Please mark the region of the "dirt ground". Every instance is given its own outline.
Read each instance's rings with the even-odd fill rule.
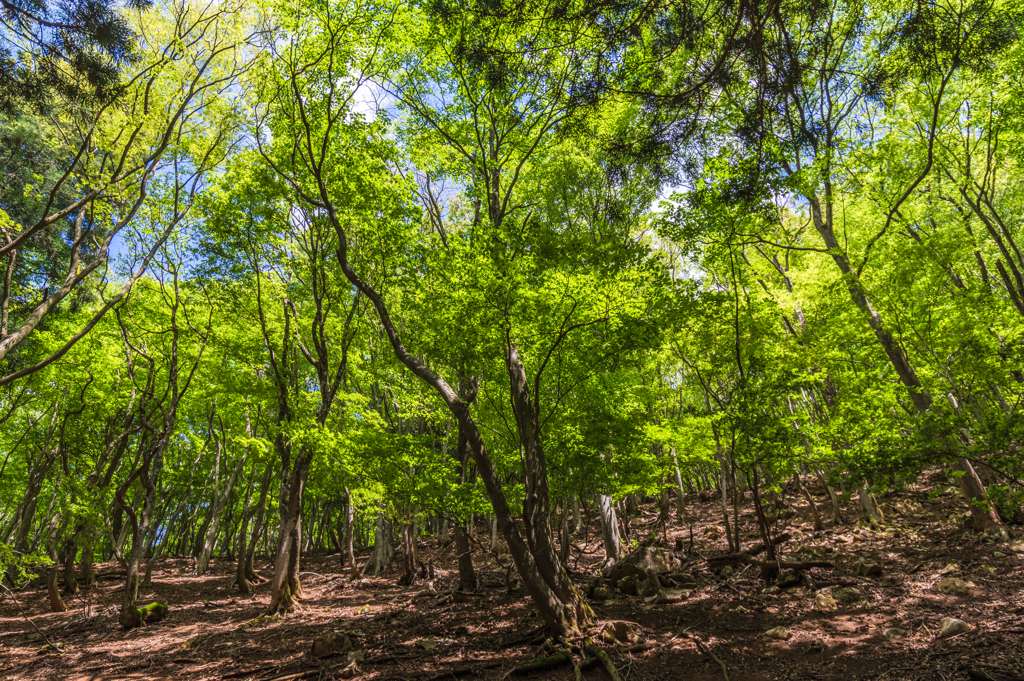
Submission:
[[[755,566],[710,572],[704,559],[728,552],[726,541],[717,531],[722,509],[711,500],[691,496],[685,523],[674,516],[666,532],[670,547],[680,538],[687,556],[684,565],[699,586],[681,603],[651,605],[625,594],[594,606],[599,621],[628,620],[641,635],[640,643],[605,647],[625,681],[724,680],[723,667],[732,681],[858,679],[914,680],[1024,677],[1024,550],[1019,543],[990,544],[965,531],[963,503],[940,482],[938,488],[919,486],[881,500],[889,523],[880,533],[858,525],[832,526],[817,536],[800,514],[779,525],[794,536],[781,551],[795,559],[817,554],[835,562],[835,567],[809,569],[802,583],[788,589],[767,588]],[[29,616],[61,652],[54,654],[6,596],[0,604],[0,679],[112,679],[159,678],[268,680],[329,679],[355,674],[359,679],[502,679],[514,666],[543,655],[539,620],[522,588],[509,592],[505,570],[478,550],[475,557],[482,588],[479,596],[453,598],[457,577],[453,552],[428,537],[421,544],[422,557],[434,560],[435,580],[406,588],[397,586],[399,556],[389,574],[351,582],[336,555],[304,558],[302,609],[279,621],[260,617],[269,602],[269,585],[257,585],[254,597],[237,597],[232,591],[234,563],[214,560],[209,574],[195,577],[192,559],[159,560],[141,602],[157,600],[171,607],[167,620],[126,633],[116,622],[123,571],[114,563],[97,566],[98,584],[90,593],[94,616],[86,618],[85,600],[67,595],[68,612],[49,614],[45,588],[29,587],[15,593]],[[572,576],[583,586],[596,574],[604,556],[594,518],[576,542],[570,562]],[[863,598],[826,612],[815,608],[815,596],[830,586],[854,587]],[[331,631],[343,632],[353,647],[332,656],[316,658],[310,653],[313,639]],[[630,537],[643,539],[656,525],[657,509],[646,505],[630,523]],[[937,590],[938,581],[954,576],[975,584],[976,594],[953,597]],[[950,638],[939,637],[940,622],[949,616],[964,620],[973,630]],[[749,498],[740,515],[746,547],[757,542]],[[574,668],[565,666],[517,678],[573,680]],[[862,559],[882,565],[881,576],[861,577],[854,566]],[[581,674],[588,681],[611,678],[598,666]],[[765,632],[781,625],[790,632],[787,640],[772,639]],[[812,489],[823,514],[830,508],[823,490]],[[891,627],[906,632],[895,639],[882,634]],[[256,569],[268,577],[271,565],[260,561]],[[850,505],[845,518],[851,524],[857,515]],[[363,659],[348,664],[352,652]]]

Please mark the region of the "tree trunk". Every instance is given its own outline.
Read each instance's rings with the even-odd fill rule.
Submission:
[[[299,549],[301,540],[302,506],[302,496],[308,470],[310,452],[303,446],[286,481],[285,502],[281,509],[281,519],[278,539],[274,573],[271,583],[271,602],[267,613],[275,616],[285,614],[292,610],[301,596],[300,585],[298,578],[299,566]]]
[[[75,534],[65,542],[63,557],[63,570],[64,592],[70,594],[75,594],[79,593],[79,587],[75,573],[75,560],[78,552],[75,539],[79,534],[81,527],[76,528]]]
[[[670,454],[672,458],[676,484],[677,518],[682,519],[687,516],[685,500],[685,490],[676,452],[674,445],[670,445]]]
[[[350,568],[350,578],[354,580],[359,579],[362,575],[355,554],[354,548],[355,526],[355,510],[350,491],[346,488],[345,492],[347,498],[347,502],[345,506],[345,548],[347,552]]]
[[[469,539],[465,521],[457,520],[453,523],[455,545],[457,554],[459,577],[459,590],[467,592],[475,591],[478,587],[472,557],[472,549]]]
[[[968,500],[971,514],[974,531],[1008,540],[1009,535],[996,514],[992,509],[987,497],[985,489],[979,477],[971,464],[967,459],[960,457],[957,461],[955,469],[964,473],[957,478],[962,494]]]
[[[64,612],[68,609],[63,602],[59,591],[57,581],[60,568],[60,562],[56,549],[58,529],[61,514],[57,512],[51,519],[46,534],[46,541],[47,551],[52,562],[47,571],[47,588],[51,612]]]
[[[196,574],[201,575],[207,571],[210,558],[215,547],[225,506],[227,505],[233,487],[244,467],[245,457],[240,456],[234,470],[226,482],[224,488],[219,495],[215,492],[214,500],[211,508],[208,528],[198,560]]]
[[[606,555],[602,568],[607,569],[617,562],[619,558],[621,541],[619,534],[617,517],[612,497],[608,495],[598,495],[598,501],[601,523],[602,538]]]
[[[842,515],[840,500],[834,488],[828,484],[827,480],[824,474],[821,470],[816,468],[815,471],[819,481],[825,488],[830,498],[833,512],[833,520],[836,525],[845,525]]]
[[[390,564],[394,553],[394,549],[391,543],[390,533],[386,526],[386,519],[383,511],[378,511],[374,533],[374,550],[362,572],[377,575],[383,574]]]
[[[807,489],[801,479],[798,471],[794,473],[794,481],[797,487],[809,505],[813,517],[814,529],[817,531],[821,531],[825,528],[815,502]]]
[[[860,502],[864,513],[864,517],[874,529],[880,529],[884,522],[884,519],[878,506],[874,495],[871,491],[867,482],[865,480],[860,490]]]

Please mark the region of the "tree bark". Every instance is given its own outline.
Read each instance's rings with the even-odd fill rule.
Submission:
[[[613,501],[611,495],[598,495],[598,503],[601,521],[602,540],[605,548],[606,557],[603,563],[603,569],[608,569],[619,560],[621,541],[618,528],[618,522]]]

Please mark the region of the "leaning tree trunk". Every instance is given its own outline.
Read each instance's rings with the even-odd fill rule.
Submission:
[[[216,496],[212,505],[210,521],[197,565],[197,575],[203,575],[207,570],[210,558],[217,538],[224,509],[228,502],[234,485],[241,473],[245,462],[245,456],[240,456],[233,472],[226,482],[225,486],[220,495]]]
[[[590,619],[589,609],[575,588],[567,594],[560,593],[559,584],[550,583],[538,563],[547,561],[546,556],[536,560],[534,552],[542,553],[545,547],[537,545],[537,535],[546,528],[533,527],[532,540],[528,547],[515,525],[500,479],[491,461],[479,429],[471,416],[468,406],[444,379],[408,351],[402,342],[383,299],[377,291],[354,271],[347,257],[347,234],[333,207],[333,203],[325,187],[321,186],[320,197],[332,207],[326,212],[338,236],[338,261],[344,275],[373,305],[398,360],[439,394],[467,436],[471,453],[476,464],[477,473],[482,480],[518,572],[540,615],[556,636],[575,636]],[[515,384],[513,403],[525,397],[525,372],[509,369]],[[538,476],[538,471],[529,469],[536,463],[535,453],[527,463],[528,476]],[[526,415],[521,408],[516,408],[517,421]],[[536,495],[536,487],[527,490],[527,495]],[[558,574],[558,579],[571,584],[564,575]],[[537,504],[538,499],[531,499],[531,505]],[[507,365],[514,363],[507,356]],[[556,566],[558,557],[552,554]],[[546,529],[550,535],[550,524]]]
[[[1005,540],[1009,535],[992,508],[987,496],[985,488],[974,468],[968,460],[962,457],[957,460],[955,468],[964,473],[957,478],[962,494],[968,501],[970,509],[974,531],[1001,538]]]
[[[798,489],[809,505],[813,518],[814,528],[817,532],[824,530],[824,525],[820,514],[813,498],[802,481],[798,470],[794,475],[794,481]]]

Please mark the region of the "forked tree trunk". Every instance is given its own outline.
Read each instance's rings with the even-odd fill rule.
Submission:
[[[300,583],[298,578],[299,566],[299,550],[301,545],[302,495],[308,471],[310,453],[304,446],[296,458],[294,465],[287,478],[287,489],[285,502],[281,510],[281,520],[278,538],[274,573],[271,583],[271,602],[267,612],[272,615],[282,615],[291,611],[301,597]]]
[[[116,500],[128,515],[132,539],[132,547],[127,560],[126,586],[119,615],[119,622],[123,629],[131,629],[144,624],[144,615],[137,607],[138,592],[140,584],[139,568],[146,546],[145,538],[148,533],[156,501],[156,485],[163,463],[163,450],[170,433],[165,433],[154,447],[156,452],[145,455],[137,476],[132,476],[117,489]],[[145,490],[143,507],[139,515],[125,502],[124,495],[135,479],[139,480]]]
[[[245,456],[240,456],[234,470],[226,482],[224,488],[219,495],[215,495],[211,510],[210,520],[197,565],[197,575],[206,573],[212,552],[215,546],[219,531],[224,509],[230,499],[230,495],[235,483],[243,470],[245,460]]]

